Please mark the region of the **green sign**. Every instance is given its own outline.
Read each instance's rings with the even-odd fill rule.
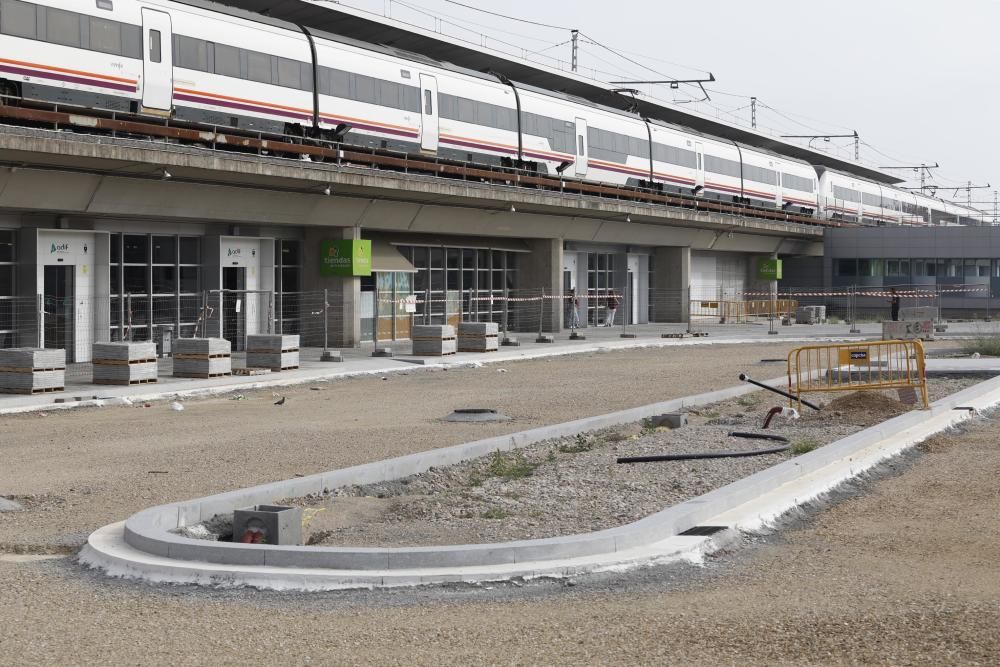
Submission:
[[[371,255],[371,240],[330,240],[321,242],[321,262],[320,273],[324,276],[370,276],[372,268]]]
[[[761,280],[782,280],[782,260],[777,259],[762,258],[758,260],[758,268],[757,277]]]

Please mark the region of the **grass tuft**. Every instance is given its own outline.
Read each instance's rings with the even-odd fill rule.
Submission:
[[[816,449],[820,445],[814,438],[805,438],[795,442],[791,445],[790,450],[793,455],[799,455],[807,453]]]

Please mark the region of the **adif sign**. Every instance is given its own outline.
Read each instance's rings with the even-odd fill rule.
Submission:
[[[370,276],[372,267],[371,258],[371,240],[333,240],[321,242],[321,276]]]

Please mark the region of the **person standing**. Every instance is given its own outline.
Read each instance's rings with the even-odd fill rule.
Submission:
[[[575,289],[571,289],[569,294],[571,310],[569,327],[572,329],[576,329],[580,327],[579,306],[580,305],[578,296],[576,294]]]
[[[620,300],[617,294],[612,291],[608,298],[607,313],[605,324],[605,326],[610,327],[614,325],[615,314],[620,302]]]
[[[890,290],[891,317],[892,321],[899,321],[900,297],[893,286]]]

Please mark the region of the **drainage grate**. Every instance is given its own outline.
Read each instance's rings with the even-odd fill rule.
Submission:
[[[706,525],[702,526],[696,526],[678,534],[681,536],[709,536],[727,529],[727,526],[717,526]]]
[[[483,422],[506,421],[511,418],[493,409],[483,408],[466,408],[464,409],[457,409],[445,418],[446,421],[457,422]]]

